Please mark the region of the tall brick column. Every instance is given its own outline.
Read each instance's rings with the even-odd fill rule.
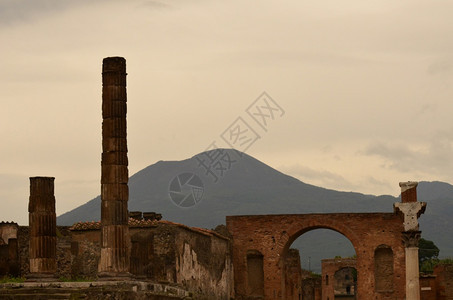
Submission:
[[[418,219],[425,210],[426,206],[426,202],[418,202],[416,188],[418,184],[417,182],[400,182],[401,192],[401,203],[395,203],[394,206],[395,210],[403,214],[404,218],[404,231],[402,236],[405,247],[406,280],[406,300],[420,300],[419,272],[418,253],[418,244],[420,237],[420,235]]]
[[[102,125],[103,149],[101,167],[101,255],[99,265],[99,276],[113,278],[130,276],[129,270],[130,266],[130,241],[128,223],[128,166],[126,130],[126,60],[121,57],[111,57],[103,59],[102,81],[103,85],[102,98],[102,111],[103,121]]]
[[[29,246],[29,251],[30,273],[29,279],[38,279],[52,278],[57,269],[56,258],[56,218],[55,207],[54,184],[54,177],[30,177],[29,218],[30,237]]]

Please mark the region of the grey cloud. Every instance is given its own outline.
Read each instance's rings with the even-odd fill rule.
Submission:
[[[360,181],[354,182],[349,181],[339,174],[324,170],[317,170],[296,164],[296,165],[289,166],[278,168],[283,172],[294,176],[304,182],[326,188],[330,188],[343,191],[361,192],[365,188],[368,190],[381,190],[385,189],[389,190],[395,187],[393,183],[386,180],[378,179],[372,176],[364,176]]]
[[[17,22],[24,22],[32,20],[35,18],[45,15],[49,13],[58,12],[66,9],[70,6],[73,1],[63,0],[39,0],[33,1],[19,0],[14,1],[0,1],[0,22],[4,24],[11,24]]]
[[[285,173],[290,174],[294,176],[307,183],[318,185],[320,185],[323,187],[337,187],[341,186],[345,189],[356,188],[352,183],[348,181],[342,176],[338,174],[329,171],[323,170],[317,170],[304,166],[298,165],[294,165],[281,167],[278,169]]]
[[[363,154],[373,156],[378,156],[387,159],[391,161],[391,166],[399,166],[400,162],[407,162],[413,160],[415,154],[407,147],[402,145],[383,143],[385,142],[376,142],[369,145],[364,151],[360,151],[359,154]],[[404,163],[401,165],[405,166],[406,164]]]
[[[95,2],[87,0],[80,0],[76,1],[66,0],[35,0],[31,1],[27,0],[16,0],[14,1],[0,0],[0,24],[7,25],[11,25],[23,22],[31,22],[40,18],[48,17],[54,14],[61,13],[70,9],[86,5],[90,5],[101,2],[99,0]],[[107,0],[103,0],[101,1],[107,2]]]
[[[138,7],[140,8],[145,7],[143,8],[158,9],[164,9],[173,7],[170,4],[158,1],[143,1]]]
[[[429,65],[427,71],[429,74],[434,75],[443,75],[452,73],[453,69],[453,64],[451,60],[441,60],[443,61],[438,61]]]
[[[422,149],[413,147],[409,144],[405,145],[399,144],[392,144],[388,142],[375,142],[369,145],[361,154],[371,156],[377,156],[385,160],[385,168],[394,169],[403,172],[409,172],[422,174],[430,172],[436,174],[440,177],[450,174],[453,166],[453,161],[451,157],[453,150],[453,130],[435,133]]]

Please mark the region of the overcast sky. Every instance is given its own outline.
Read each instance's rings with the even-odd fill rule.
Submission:
[[[452,183],[453,154],[453,2],[445,0],[435,1],[325,1],[237,1],[194,0],[144,1],[64,1],[60,0],[10,1],[0,0],[0,96],[2,107],[0,114],[1,159],[0,178],[1,220],[28,224],[29,176],[54,176],[58,215],[86,202],[100,193],[101,118],[101,76],[102,58],[110,56],[123,56],[127,59],[128,85],[128,144],[131,175],[160,160],[182,160],[203,151],[215,139],[220,147],[228,147],[219,137],[240,116],[262,137],[247,149],[248,154],[281,171],[311,184],[344,191],[355,191],[370,194],[399,194],[399,181],[441,180]],[[265,90],[286,113],[269,122],[266,132],[246,114],[246,110]]]

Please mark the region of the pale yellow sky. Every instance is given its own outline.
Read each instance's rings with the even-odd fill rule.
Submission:
[[[451,119],[453,108],[453,3],[449,1],[216,1],[199,0],[147,1],[4,1],[0,1],[0,98],[3,107],[0,111],[1,161],[0,178],[1,220],[27,224],[28,176],[55,176],[58,215],[84,203],[99,194],[101,139],[101,63],[105,56],[123,56],[127,59],[128,81],[128,132],[130,175],[159,160],[178,160],[190,157],[202,151],[238,117],[247,117],[245,110],[264,90],[285,110],[285,114],[271,123],[266,133],[255,124],[261,138],[246,152],[275,168],[308,183],[339,190],[378,194],[399,194],[398,182],[409,180],[438,180],[452,183],[453,158],[453,126]]]

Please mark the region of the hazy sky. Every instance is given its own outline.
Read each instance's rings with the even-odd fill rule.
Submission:
[[[28,223],[29,176],[55,176],[58,215],[94,198],[100,191],[101,119],[101,74],[102,58],[110,56],[124,56],[127,61],[128,83],[128,135],[130,175],[159,160],[181,160],[199,153],[215,140],[240,116],[249,123],[261,137],[247,151],[250,155],[283,172],[315,185],[346,191],[398,195],[398,182],[410,180],[438,180],[452,183],[453,163],[453,2],[447,0],[425,1],[414,0],[400,1],[255,1],[175,0],[163,1],[72,1],[66,0],[0,1],[0,94],[2,106],[0,113],[1,161],[0,178],[1,220]],[[286,113],[269,124],[267,132],[247,117],[246,109],[263,91],[267,92]]]

